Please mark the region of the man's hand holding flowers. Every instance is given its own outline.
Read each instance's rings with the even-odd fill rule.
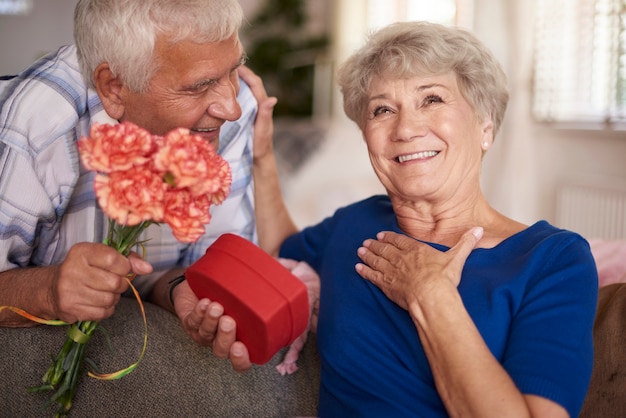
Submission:
[[[127,258],[111,247],[100,243],[90,243],[84,242],[75,245],[71,248],[62,264],[54,267],[51,278],[53,285],[49,287],[51,293],[48,297],[52,311],[41,316],[50,319],[60,319],[68,323],[73,323],[80,319],[97,321],[107,318],[113,314],[115,307],[121,296],[129,287],[126,277],[130,274],[148,274],[152,272],[152,266],[132,252]]]

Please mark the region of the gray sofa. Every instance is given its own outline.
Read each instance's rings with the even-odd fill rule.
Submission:
[[[176,317],[152,304],[145,303],[148,326],[148,343],[145,356],[135,371],[119,380],[101,381],[85,376],[79,382],[69,417],[274,417],[315,416],[317,409],[317,398],[319,383],[319,362],[313,333],[309,338],[297,363],[300,369],[291,375],[281,376],[274,367],[281,361],[284,350],[280,352],[266,365],[253,367],[249,372],[241,374],[234,372],[228,362],[216,358],[208,349],[197,346],[183,331]],[[52,393],[48,392],[32,394],[27,392],[26,387],[38,384],[50,361],[50,356],[60,349],[65,339],[65,327],[39,326],[33,328],[23,329],[0,328],[0,348],[2,355],[0,362],[0,417],[53,417],[56,410],[52,407],[40,410]],[[123,298],[112,317],[102,322],[109,334],[113,351],[108,347],[104,337],[97,333],[89,343],[86,354],[105,372],[114,372],[133,364],[140,355],[144,336],[143,322],[138,304],[134,299]]]
[[[80,381],[70,417],[288,417],[316,415],[319,380],[319,360],[315,346],[315,337],[311,333],[298,362],[300,369],[292,375],[281,376],[274,368],[281,361],[284,350],[266,365],[256,366],[244,375],[233,372],[228,362],[217,359],[205,348],[198,347],[185,335],[175,317],[151,304],[146,304],[149,332],[147,353],[137,370],[118,381],[104,382],[85,377]],[[626,409],[626,282],[601,287],[594,333],[595,345],[594,373],[588,395],[580,418],[601,418],[624,417]],[[0,344],[2,352],[0,363],[0,396],[3,400],[0,417],[29,417],[54,416],[54,409],[40,410],[50,394],[28,394],[25,388],[38,383],[49,363],[49,355],[57,352],[65,338],[64,327],[40,326],[28,329],[0,329]],[[141,350],[143,338],[143,324],[137,302],[131,299],[123,299],[114,316],[102,323],[110,334],[114,352],[108,349],[102,337],[94,337],[88,348],[88,354],[106,373],[119,370],[135,362]]]

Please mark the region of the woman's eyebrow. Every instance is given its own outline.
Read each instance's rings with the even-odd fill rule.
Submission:
[[[368,102],[374,101],[380,99],[386,99],[387,97],[388,96],[384,93],[380,94],[376,94],[378,95],[368,97]]]
[[[431,89],[432,88],[439,88],[448,89],[449,91],[449,87],[444,84],[438,83],[429,83],[431,84],[420,85],[416,86],[414,90],[414,91],[419,93],[420,92]],[[381,93],[374,96],[368,97],[368,102],[370,102],[379,99],[385,99],[388,97],[386,93]]]
[[[434,83],[430,84],[418,86],[417,86],[415,90],[418,92],[426,90],[437,87],[448,89],[448,88],[446,85],[438,83]]]

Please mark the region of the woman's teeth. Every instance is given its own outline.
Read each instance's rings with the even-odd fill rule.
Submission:
[[[413,153],[415,154],[403,155],[398,157],[398,161],[401,163],[417,159],[423,159],[433,157],[437,155],[439,151],[422,151],[424,152]]]

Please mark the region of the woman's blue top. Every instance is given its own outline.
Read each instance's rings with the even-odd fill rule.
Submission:
[[[321,281],[320,308],[316,340],[322,362],[319,417],[409,417],[446,417],[447,413],[435,387],[432,374],[415,326],[407,312],[391,301],[375,286],[355,273],[355,265],[360,261],[356,252],[366,238],[374,238],[378,232],[387,230],[401,233],[388,196],[375,196],[336,211],[333,216],[288,238],[281,248],[280,256],[305,261],[319,273]],[[542,396],[563,405],[572,417],[578,416],[590,381],[593,362],[593,345],[592,332],[598,292],[597,270],[587,241],[578,234],[557,228],[543,220],[503,241],[494,248],[473,250],[466,262],[459,287],[460,294],[467,310],[492,353],[504,367],[522,393]],[[443,252],[449,247],[429,244]]]

